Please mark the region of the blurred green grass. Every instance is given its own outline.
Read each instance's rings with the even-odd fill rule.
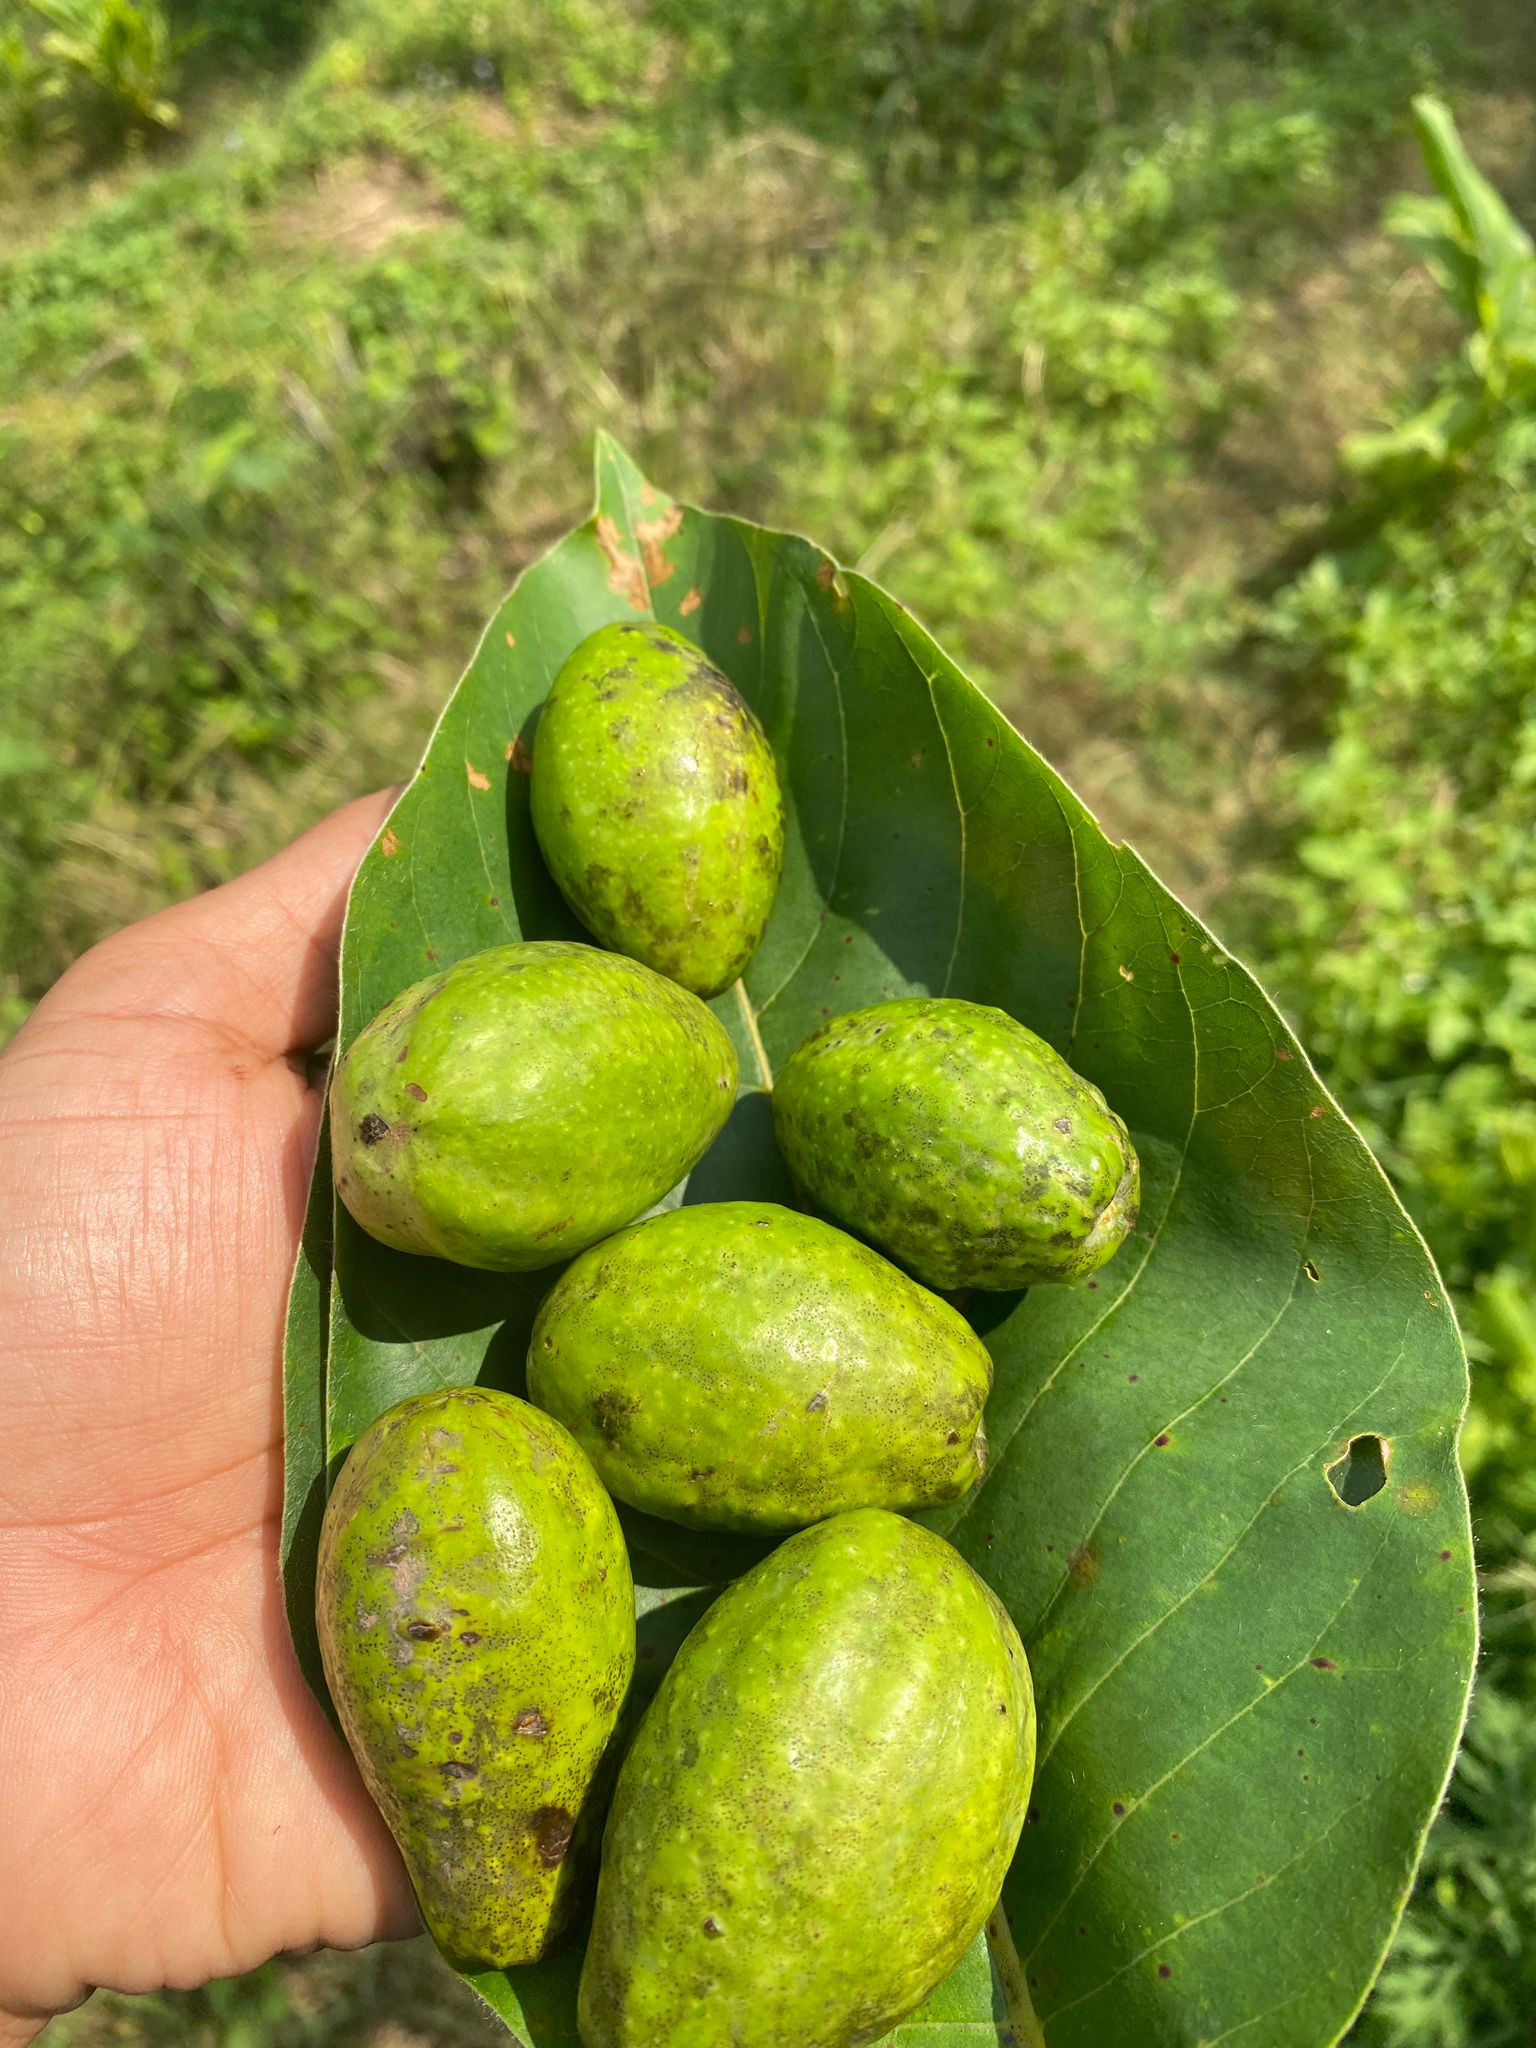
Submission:
[[[1243,0],[1237,5],[871,0],[840,9],[625,0],[337,0],[307,17],[199,1],[179,21],[204,33],[184,61],[182,126],[100,164],[87,113],[0,170],[0,643],[1,647],[0,961],[13,1014],[98,932],[251,860],[344,793],[402,771],[504,584],[585,506],[592,429],[607,425],[676,489],[805,528],[899,587],[1105,810],[1197,894],[1219,889],[1265,748],[1264,712],[1221,668],[1243,572],[1329,489],[1336,435],[1388,397],[1443,329],[1428,292],[1387,304],[1402,267],[1375,235],[1376,205],[1402,167],[1410,90],[1473,66],[1448,0],[1370,0],[1341,17],[1328,0]]]
[[[1474,155],[1520,210],[1536,199],[1536,49],[1521,0],[843,0],[183,0],[163,5],[170,40],[196,35],[152,82],[175,121],[127,114],[109,66],[46,72],[32,0],[0,2],[0,1038],[77,952],[114,925],[245,866],[357,789],[403,774],[505,584],[585,509],[591,433],[606,426],[682,494],[809,531],[901,593],[1100,812],[1265,967],[1433,1238],[1470,1331],[1477,1394],[1471,1449],[1493,1645],[1467,1760],[1365,2037],[1377,2048],[1517,2048],[1536,2002],[1536,1481],[1536,983],[1532,983],[1536,407],[1465,351],[1472,318],[1379,223],[1391,192],[1426,189],[1407,106],[1423,86],[1449,94]],[[495,2039],[459,1984],[418,1945],[275,1964],[238,1983],[135,2001],[102,1994],[49,2032],[63,2043],[440,2043]],[[1340,445],[1475,387],[1486,414],[1478,442],[1431,463],[1351,471]]]
[[[328,1951],[302,1961],[276,1961],[241,1979],[224,1980],[196,1991],[132,1998],[100,1991],[80,2011],[52,2022],[44,2038],[62,2048],[483,2048],[506,2048],[508,2034],[424,1940],[372,1948],[349,1956]]]

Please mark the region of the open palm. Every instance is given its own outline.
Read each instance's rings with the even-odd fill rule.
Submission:
[[[116,935],[66,973],[0,1060],[0,1219],[0,1842],[0,2048],[29,2040],[46,2018],[100,1983],[128,1990],[195,1984],[319,1942],[346,1947],[416,1926],[398,1858],[349,1761],[303,1683],[287,1639],[276,1565],[282,1458],[280,1355],[285,1298],[321,1110],[301,1056],[335,1028],[335,952],[346,885],[386,806],[375,797],[346,807],[253,874]]]

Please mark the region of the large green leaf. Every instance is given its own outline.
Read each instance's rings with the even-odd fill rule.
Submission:
[[[491,942],[573,931],[532,842],[524,772],[540,701],[566,653],[600,623],[653,614],[696,638],[753,702],[778,753],[791,808],[786,878],[747,982],[716,1004],[741,1049],[747,1085],[728,1131],[675,1200],[786,1191],[764,1094],[775,1068],[825,1015],[882,997],[937,990],[1003,1006],[1069,1054],[1131,1122],[1144,1165],[1141,1229],[1098,1279],[968,1304],[996,1362],[990,1478],[969,1504],[934,1518],[1007,1600],[1027,1640],[1041,1708],[1041,1764],[1031,1818],[1006,1888],[989,1970],[975,1957],[894,2040],[906,2048],[1020,2038],[1066,2048],[1125,2043],[1310,2048],[1336,2040],[1365,1994],[1403,1901],[1462,1723],[1476,1636],[1469,1526],[1455,1447],[1467,1380],[1454,1320],[1428,1255],[1381,1173],[1253,979],[1083,807],[895,601],[803,540],[673,505],[604,443],[595,516],[525,575],[498,615],[353,889],[343,948],[342,1044],[407,982]],[[296,1499],[311,1499],[318,1452],[307,1419],[322,1413],[329,1466],[381,1409],[412,1390],[482,1376],[518,1388],[530,1319],[549,1276],[503,1280],[394,1254],[364,1237],[338,1214],[327,1348],[299,1312],[290,1361]],[[652,1670],[715,1579],[753,1554],[630,1519]],[[477,1985],[531,2048],[569,2048],[574,1958]],[[287,1563],[301,1590],[313,1524],[298,1518]]]

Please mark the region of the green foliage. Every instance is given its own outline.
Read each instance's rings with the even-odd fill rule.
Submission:
[[[1530,824],[1536,802],[1536,591],[1530,583],[1531,528],[1536,520],[1536,382],[1518,374],[1521,307],[1536,303],[1536,254],[1486,184],[1465,170],[1431,247],[1454,304],[1483,323],[1457,377],[1478,437],[1442,447],[1440,488],[1430,496],[1390,457],[1405,493],[1372,496],[1363,532],[1317,559],[1274,603],[1266,627],[1287,685],[1332,700],[1327,751],[1295,772],[1299,870],[1277,884],[1272,959],[1326,1062],[1414,1209],[1462,1301],[1477,1370],[1466,1461],[1494,1491],[1536,1515],[1527,1444],[1536,1425],[1536,889]],[[1466,164],[1442,109],[1420,106],[1431,168]],[[1427,456],[1428,435],[1412,420],[1398,440]],[[1451,241],[1451,222],[1478,223],[1477,240]],[[1445,242],[1465,261],[1440,261]]]
[[[1264,626],[1280,689],[1328,707],[1326,746],[1290,774],[1298,863],[1272,882],[1262,911],[1271,962],[1325,1065],[1421,1222],[1457,1296],[1475,1371],[1463,1454],[1474,1484],[1488,1601],[1489,1685],[1476,1697],[1466,1747],[1398,1943],[1358,2036],[1370,2048],[1509,2048],[1526,2041],[1536,2000],[1536,1556],[1528,1532],[1536,1514],[1536,1014],[1536,692],[1536,593],[1529,578],[1536,505],[1536,251],[1496,194],[1473,168],[1443,107],[1421,100],[1416,110],[1430,173],[1443,196],[1393,208],[1473,338],[1437,377],[1429,407],[1349,448],[1367,486],[1338,522],[1344,538],[1316,559],[1271,604]]]
[[[1390,431],[1355,435],[1345,445],[1345,456],[1356,470],[1400,485],[1441,471],[1470,450],[1499,423],[1509,407],[1536,406],[1536,258],[1530,238],[1468,157],[1446,107],[1427,95],[1413,105],[1420,141],[1439,199],[1405,195],[1390,212],[1389,222],[1397,236],[1423,260],[1455,311],[1473,329],[1462,356],[1439,381],[1439,389],[1424,408]]]
[[[1531,1846],[1532,1815],[1536,1812],[1536,1718],[1528,1700],[1491,1689],[1481,1694],[1459,1763],[1452,1800],[1435,1829],[1420,1877],[1416,1903],[1405,1922],[1388,1972],[1356,2039],[1363,2048],[1525,2048],[1536,2003],[1536,1859]]]
[[[144,1999],[99,1992],[83,2009],[53,2022],[46,2033],[50,2048],[363,2048],[404,2048],[404,2044],[430,2044],[430,2048],[505,2048],[505,2033],[423,1939],[409,1944],[377,1947],[353,1955],[323,1953],[303,1963],[277,1961],[239,1978],[216,1981],[196,1991],[160,1993]]]
[[[1358,2048],[1525,2048],[1536,1999],[1536,1852],[1531,1821],[1536,1811],[1536,1535],[1495,1518],[1485,1534],[1485,1547],[1505,1561],[1484,1575],[1485,1682],[1479,1691],[1446,1808],[1432,1833],[1421,1875],[1383,1980],[1352,2043]]]
[[[0,148],[31,149],[37,146],[46,131],[49,71],[18,24],[6,28],[0,15]]]
[[[34,134],[44,107],[55,106],[72,125],[124,134],[137,129],[169,129],[179,125],[180,112],[171,95],[187,38],[175,36],[161,0],[13,0],[36,29],[35,50],[18,26],[0,42],[0,63],[5,67],[7,96],[18,103],[11,130],[14,138]]]
[[[510,572],[564,523],[594,425],[633,433],[697,494],[816,525],[903,588],[937,625],[966,625],[965,654],[985,679],[1047,676],[1030,718],[1043,742],[1117,784],[1121,814],[1181,878],[1198,877],[1214,849],[1167,828],[1173,803],[1187,814],[1191,719],[1218,818],[1245,751],[1231,690],[1208,675],[1227,600],[1220,582],[1173,589],[1164,557],[1183,537],[1158,511],[1242,408],[1229,373],[1246,269],[1266,245],[1279,272],[1345,186],[1401,82],[1402,19],[1434,45],[1441,0],[1415,0],[1368,46],[1292,4],[1169,36],[1140,96],[1175,95],[1178,115],[1107,133],[1078,184],[999,209],[985,180],[953,176],[944,192],[881,197],[867,163],[868,110],[851,103],[835,147],[823,111],[781,103],[778,130],[710,92],[721,38],[749,53],[756,15],[694,7],[666,38],[620,0],[503,1],[336,0],[307,63],[220,111],[180,160],[149,168],[0,260],[0,450],[8,485],[0,527],[0,710],[32,751],[0,807],[0,948],[17,998],[35,994],[94,933],[263,851],[330,794],[399,769]],[[244,59],[295,52],[293,8],[273,3],[242,16]],[[943,43],[981,96],[997,54],[974,9]],[[182,15],[228,51],[238,25],[223,0],[200,0]]]
[[[847,140],[851,128],[883,184],[930,184],[956,175],[993,189],[1041,171],[1072,176],[1087,166],[1106,129],[1137,124],[1178,81],[1187,85],[1191,59],[1219,68],[1235,59],[1281,74],[1304,65],[1313,91],[1368,50],[1388,105],[1393,74],[1399,99],[1410,88],[1444,31],[1441,21],[1372,0],[1345,10],[1326,0],[1235,0],[1214,13],[1181,0],[1141,6],[1110,0],[851,0],[832,8],[817,0],[742,0],[727,11],[710,0],[659,0],[660,18],[684,34],[701,58],[711,103],[741,122],[766,115]]]

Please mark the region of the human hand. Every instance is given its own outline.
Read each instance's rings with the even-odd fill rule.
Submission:
[[[388,805],[381,795],[346,806],[252,874],[129,928],[95,948],[59,981],[0,1060],[4,1184],[0,1304],[0,2048],[14,2048],[97,1984],[138,1992],[243,1972],[281,1950],[353,1945],[416,1930],[416,1913],[398,1856],[349,1759],[301,1678],[288,1638],[277,1564],[282,1485],[281,1344],[286,1295],[322,1110],[302,1056],[334,1030],[337,945],[347,883]]]

